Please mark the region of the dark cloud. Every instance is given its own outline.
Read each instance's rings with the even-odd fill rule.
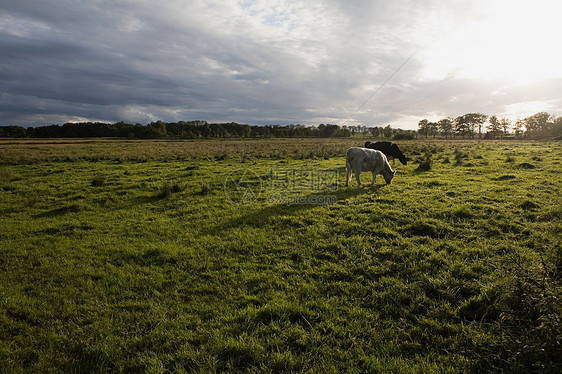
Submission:
[[[478,14],[477,7],[466,5],[461,10],[433,1],[313,1],[304,3],[289,0],[271,3],[266,0],[242,3],[227,1],[165,1],[79,2],[47,0],[42,2],[16,1],[0,5],[0,124],[30,125],[85,120],[147,122],[160,119],[166,121],[202,119],[214,122],[229,121],[257,124],[326,123],[374,125],[396,124],[415,129],[418,119],[432,115],[456,115],[475,111],[500,114],[520,103],[539,101],[560,109],[560,81],[551,79],[530,85],[503,84],[499,81],[471,79],[457,75],[450,69],[452,76],[427,75],[428,63],[423,52],[445,30],[454,30],[453,24],[468,22]],[[456,19],[452,23],[440,22],[454,15]]]

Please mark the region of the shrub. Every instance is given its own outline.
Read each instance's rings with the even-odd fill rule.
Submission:
[[[206,195],[211,192],[212,188],[211,188],[210,184],[206,183],[204,183],[201,187],[200,195]]]
[[[527,162],[519,164],[519,168],[520,167],[524,169],[534,169],[535,167],[535,166],[529,163],[525,163]]]
[[[430,154],[426,154],[425,158],[423,158],[419,161],[419,165],[417,169],[415,170],[422,171],[428,171],[431,169],[432,163],[431,155]]]
[[[413,140],[415,137],[413,133],[398,133],[400,134],[396,134],[393,138],[393,140]]]
[[[159,194],[158,195],[159,197],[164,198],[168,197],[172,194],[174,193],[178,193],[184,190],[186,186],[182,186],[177,183],[172,184],[166,183],[161,189]]]
[[[221,161],[229,159],[228,158],[228,154],[226,152],[222,152],[224,153],[221,153],[215,156],[215,160],[217,161]]]
[[[463,165],[463,159],[467,159],[469,158],[468,154],[464,153],[458,149],[455,149],[454,154],[455,152],[455,158],[454,156],[455,162],[455,166],[459,166]]]
[[[533,202],[529,200],[527,200],[520,204],[520,207],[524,210],[533,210],[539,208],[540,206]]]
[[[100,187],[105,185],[106,183],[106,179],[104,175],[98,174],[92,179],[91,184],[91,186],[96,187]]]
[[[503,175],[497,178],[495,179],[499,181],[503,181],[510,180],[518,178],[517,177],[513,175]]]

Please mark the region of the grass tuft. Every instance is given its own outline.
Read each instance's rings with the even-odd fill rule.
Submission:
[[[514,175],[511,175],[508,174],[501,176],[495,179],[497,180],[500,181],[503,181],[516,179],[518,178]]]
[[[519,164],[518,166],[524,169],[533,169],[537,168],[533,165],[529,163],[524,162],[524,163]]]
[[[212,188],[210,184],[208,183],[203,183],[201,186],[200,195],[205,195],[209,194],[212,190]]]
[[[427,171],[431,170],[432,166],[432,163],[431,154],[427,153],[429,154],[426,154],[425,158],[422,158],[419,162],[419,166],[415,169],[418,171]]]
[[[181,192],[185,190],[185,185],[181,185],[178,183],[169,184],[171,183],[165,183],[160,189],[158,194],[156,195],[161,198],[166,198],[172,195],[173,194]]]
[[[534,202],[529,200],[526,200],[520,204],[520,207],[524,210],[534,210],[540,208],[540,206],[535,203]]]
[[[97,174],[92,180],[90,184],[94,187],[101,187],[106,185],[106,178],[105,176],[101,174]]]

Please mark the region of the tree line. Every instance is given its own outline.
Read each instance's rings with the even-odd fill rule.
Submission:
[[[75,138],[116,137],[136,139],[171,139],[224,138],[276,138],[299,137],[317,137],[321,138],[340,137],[350,137],[356,134],[362,134],[379,138],[394,138],[400,135],[413,139],[416,132],[397,129],[392,129],[389,125],[385,127],[343,126],[332,124],[321,124],[317,126],[309,126],[294,124],[284,126],[278,125],[265,125],[261,126],[235,123],[209,123],[205,121],[184,121],[169,123],[157,121],[147,125],[118,122],[113,124],[97,122],[67,123],[60,125],[52,125],[36,127],[6,126],[0,127],[0,137],[21,138]]]
[[[440,136],[448,139],[461,138],[469,138],[474,139],[478,134],[478,138],[495,139],[510,136],[514,136],[517,138],[533,138],[556,137],[562,136],[562,117],[557,117],[544,112],[540,112],[530,116],[513,122],[507,118],[499,118],[495,115],[489,116],[479,113],[468,113],[455,118],[447,117],[436,122],[432,122],[425,119],[418,122],[418,133],[426,138]],[[483,134],[483,130],[488,130],[484,133]]]
[[[418,130],[393,129],[390,125],[384,127],[350,126],[341,126],[333,124],[321,124],[317,126],[307,126],[299,124],[282,125],[253,125],[232,123],[209,123],[205,121],[171,122],[155,121],[146,125],[121,122],[113,123],[92,122],[70,123],[35,127],[7,126],[0,126],[0,137],[15,138],[81,138],[112,137],[136,139],[186,139],[209,138],[271,138],[314,137],[323,138],[355,136],[401,140],[425,137],[453,139],[458,138],[484,138],[493,139],[514,136],[518,138],[562,137],[562,117],[553,116],[545,112],[541,112],[513,123],[507,118],[499,118],[478,113],[470,113],[454,118],[449,117],[433,122],[424,119],[418,122]]]

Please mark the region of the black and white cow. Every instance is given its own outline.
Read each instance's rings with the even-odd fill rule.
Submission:
[[[346,155],[346,187],[350,182],[353,169],[358,185],[361,185],[360,177],[361,171],[371,171],[373,176],[372,183],[373,185],[376,181],[376,177],[378,174],[382,174],[387,184],[390,184],[395,174],[395,173],[390,166],[385,155],[381,151],[365,148],[352,147],[347,150]]]
[[[365,148],[368,148],[382,151],[386,156],[388,160],[392,160],[394,166],[394,159],[398,158],[403,165],[407,165],[407,161],[406,158],[395,143],[386,141],[375,142],[367,141],[365,144]]]

